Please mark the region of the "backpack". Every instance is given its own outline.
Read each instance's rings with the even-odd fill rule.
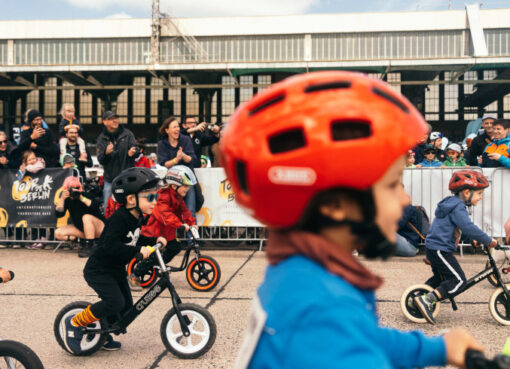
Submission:
[[[412,224],[411,222],[408,222],[408,224],[418,235],[422,241],[424,241],[428,232],[430,225],[430,221],[425,209],[421,206],[414,206],[417,216],[417,225]]]

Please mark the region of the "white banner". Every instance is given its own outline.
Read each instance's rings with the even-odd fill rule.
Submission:
[[[235,202],[235,196],[222,168],[206,168],[195,170],[202,188],[205,199],[204,207],[197,214],[197,221],[200,226],[232,226],[236,227],[263,226],[249,215]],[[504,231],[503,226],[506,220],[510,218],[510,190],[504,191],[505,185],[510,183],[510,170],[502,168],[475,168],[483,173],[489,179],[490,187],[484,191],[484,198],[476,207],[472,207],[472,219],[479,227],[493,237],[504,237]],[[448,184],[453,172],[463,168],[414,168],[405,170],[402,178],[406,191],[410,194],[413,205],[420,205],[424,207],[432,221],[437,204],[445,197],[451,195],[448,189]]]

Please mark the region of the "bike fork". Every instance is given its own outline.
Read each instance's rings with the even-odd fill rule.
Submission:
[[[182,332],[185,337],[189,337],[190,336],[190,332],[188,326],[191,322],[187,316],[185,318],[181,313],[179,306],[182,302],[181,300],[172,284],[170,284],[168,288],[169,288],[172,300],[172,303],[176,311],[176,314],[181,327]]]

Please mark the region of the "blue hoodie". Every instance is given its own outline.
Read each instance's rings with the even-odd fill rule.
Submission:
[[[484,232],[472,222],[467,211],[465,203],[458,196],[448,196],[438,203],[435,213],[435,218],[430,228],[425,241],[426,248],[433,250],[439,250],[448,252],[452,252],[456,251],[456,244],[455,230],[458,226],[464,235],[481,243],[487,246],[493,239]]]

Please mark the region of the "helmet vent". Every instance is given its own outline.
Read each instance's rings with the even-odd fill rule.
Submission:
[[[377,95],[387,100],[395,105],[402,110],[407,114],[409,113],[409,109],[406,106],[401,100],[394,96],[382,90],[377,87],[372,87],[372,91]]]
[[[372,133],[370,123],[366,121],[334,121],[331,126],[332,138],[335,141],[343,141],[360,139],[370,137]]]
[[[273,136],[269,138],[269,148],[272,154],[277,154],[292,151],[306,146],[305,136],[302,128],[297,128],[280,133]]]
[[[319,84],[312,85],[308,86],[305,88],[305,92],[308,93],[326,90],[337,89],[350,88],[351,86],[351,82],[349,81],[333,81],[335,82],[330,82]]]
[[[244,193],[249,195],[249,191],[247,182],[246,169],[246,165],[244,162],[240,161],[236,161],[236,174],[239,185],[241,189]]]
[[[282,101],[285,99],[285,94],[281,93],[266,100],[259,104],[249,111],[248,116],[252,116],[264,110],[269,107]]]

